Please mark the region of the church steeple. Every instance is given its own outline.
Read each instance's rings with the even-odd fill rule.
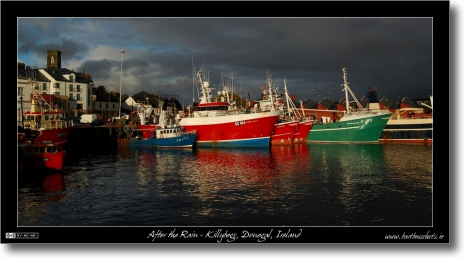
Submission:
[[[53,70],[60,69],[61,67],[61,52],[58,50],[47,50],[47,69],[49,70]]]

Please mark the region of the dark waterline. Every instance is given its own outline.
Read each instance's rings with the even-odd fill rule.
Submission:
[[[42,175],[24,175],[20,180],[18,195],[18,226],[432,226],[432,145],[342,144],[302,144],[291,146],[274,146],[269,149],[205,149],[183,150],[135,149],[92,150],[87,153],[69,153],[63,173]]]

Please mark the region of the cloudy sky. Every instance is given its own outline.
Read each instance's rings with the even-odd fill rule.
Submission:
[[[365,95],[369,87],[377,88],[379,99],[385,96],[398,101],[405,95],[412,98],[426,98],[432,95],[432,18],[427,18],[18,18],[18,61],[32,67],[45,68],[47,50],[60,50],[62,55],[62,67],[90,74],[96,86],[102,85],[119,93],[120,83],[121,57],[123,69],[122,93],[130,95],[143,91],[158,94],[178,95],[183,104],[191,103],[193,92],[193,69],[197,70],[204,65],[214,88],[221,88],[221,81],[233,81],[235,92],[243,96],[249,93],[252,99],[260,98],[260,87],[266,82],[266,74],[271,74],[273,83],[283,92],[283,82],[286,78],[289,93],[296,95],[297,100],[311,99],[317,102],[327,97],[333,101],[340,101],[344,96],[341,85],[343,76],[341,68],[346,67],[351,88],[359,99]],[[119,53],[121,49],[125,50],[124,54]]]

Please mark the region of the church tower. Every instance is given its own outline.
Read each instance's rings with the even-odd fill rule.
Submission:
[[[58,50],[47,50],[47,69],[49,70],[53,70],[60,69],[61,67],[61,52]]]

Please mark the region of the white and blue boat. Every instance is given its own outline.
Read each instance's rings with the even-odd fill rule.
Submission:
[[[146,148],[193,148],[197,135],[195,131],[187,131],[182,127],[163,110],[160,115],[159,124],[145,124],[143,113],[138,113],[141,120],[140,126],[132,131],[127,143],[129,147]]]

